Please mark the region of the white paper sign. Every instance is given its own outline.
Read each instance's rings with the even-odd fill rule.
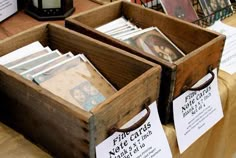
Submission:
[[[96,147],[96,157],[99,158],[172,158],[172,156],[169,145],[161,124],[157,110],[156,101],[149,106],[151,113],[149,117],[143,125],[137,129],[131,132],[124,133],[116,132],[101,143]],[[144,110],[137,115],[121,128],[128,127],[136,122],[146,114],[146,110]]]
[[[188,91],[183,94],[174,100],[173,102],[174,120],[176,132],[180,153],[182,153],[203,134],[212,127],[222,118],[223,118],[223,114],[221,102],[218,90],[217,78],[216,69],[214,71],[215,77],[213,81],[209,86],[204,89],[200,91]],[[194,85],[194,87],[200,85],[204,82],[208,80],[211,74],[209,74],[201,79],[198,83]]]
[[[212,26],[208,27],[208,29],[213,30],[225,35],[226,37],[226,39],[222,54],[222,56],[220,64],[220,69],[221,69],[231,74],[235,73],[236,71],[236,55],[235,51],[236,47],[236,27],[233,27],[223,23],[219,20],[220,21],[216,21]]]
[[[13,14],[17,11],[17,0],[0,0],[0,22],[7,18],[8,17]]]

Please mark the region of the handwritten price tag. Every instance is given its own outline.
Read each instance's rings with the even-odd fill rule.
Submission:
[[[211,84],[207,87],[199,91],[188,91],[183,94],[174,100],[173,102],[174,120],[176,132],[180,153],[182,153],[193,143],[201,136],[218,122],[222,117],[223,119],[223,114],[222,107],[218,90],[217,78],[215,77]],[[196,84],[194,86],[200,85],[208,79],[210,75],[208,75],[203,78]],[[212,72],[217,76],[216,69]]]
[[[135,130],[131,132],[127,132],[123,133],[119,132],[116,132],[105,140],[100,144],[96,148],[96,157],[99,158],[172,158],[172,157],[169,145],[162,127],[157,110],[156,101],[149,106],[151,111],[150,116],[142,126]],[[128,126],[132,125],[145,115],[146,109],[132,119],[121,128],[130,127]]]

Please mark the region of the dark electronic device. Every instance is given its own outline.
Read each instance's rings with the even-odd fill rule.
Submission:
[[[73,13],[75,9],[73,6],[73,0],[29,0],[25,10],[26,13],[39,20],[53,20],[64,19]]]

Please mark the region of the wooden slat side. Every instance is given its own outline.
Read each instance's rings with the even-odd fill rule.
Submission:
[[[89,130],[89,119],[92,115],[90,113],[86,113],[58,97],[26,80],[14,73],[0,66],[0,84],[1,100],[2,104],[0,109],[1,115],[5,116],[4,120],[11,124],[36,143],[41,145],[47,149],[51,153],[57,157],[83,157],[89,155],[89,143],[90,139]]]
[[[21,47],[27,44],[31,43],[35,41],[39,41],[44,45],[46,45],[47,41],[47,23],[45,24],[41,24],[43,25],[36,26],[28,30],[23,32],[16,35],[14,35],[5,39],[1,41],[0,42],[1,47],[0,48],[0,56],[4,55]]]
[[[55,26],[51,25],[50,33],[50,45],[58,49],[62,52],[66,52],[70,51],[75,54],[82,53],[86,55],[89,59],[95,66],[114,86],[119,89],[126,85],[133,80],[142,74],[156,64],[153,63],[139,57],[133,55],[111,46],[92,39],[73,31],[66,29],[57,30]]]
[[[109,8],[104,6],[96,7],[98,8],[93,9],[77,14],[77,16],[73,16],[68,18],[69,19],[74,19],[83,23],[91,27],[97,27],[111,21],[120,17],[121,15],[121,3],[114,2],[109,5]],[[96,19],[99,18],[99,20]]]
[[[160,83],[160,68],[154,67],[139,77],[116,93],[114,96],[106,100],[103,104],[92,110],[92,113],[94,113],[95,121],[95,128],[96,144],[98,144],[104,140],[108,135],[109,130],[114,126],[120,127],[129,120],[141,111],[143,110],[143,104],[145,100],[149,98],[152,102],[159,99],[158,98]]]
[[[174,97],[176,97],[180,94],[182,90],[185,85],[189,86],[193,86],[197,81],[207,74],[208,68],[211,64],[213,68],[215,68],[219,67],[219,65],[224,45],[225,37],[222,35],[201,47],[184,58],[184,60],[179,63],[177,67],[176,86],[175,85]]]
[[[166,18],[166,21],[162,21],[166,24],[160,29],[165,30],[164,32],[184,53],[188,54],[214,39],[219,35],[203,29],[193,24],[185,23],[182,24],[178,19],[173,20],[169,20],[169,22]],[[174,22],[175,20],[179,22]]]
[[[169,16],[160,12],[156,12],[156,11],[150,9],[144,8],[135,4],[131,4],[127,2],[123,2],[122,14],[129,18],[130,18],[131,21],[135,23],[139,26],[143,28],[149,27],[152,26],[156,26],[180,48],[183,52],[188,53],[194,50],[213,39],[218,36],[217,35],[202,28],[196,25],[178,19],[174,17]]]

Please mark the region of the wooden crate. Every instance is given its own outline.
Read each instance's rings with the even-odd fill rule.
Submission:
[[[75,54],[84,53],[103,75],[119,90],[113,95],[88,112],[81,109],[60,98],[30,81],[11,71],[0,65],[0,100],[1,104],[0,111],[0,119],[20,131],[34,142],[46,148],[53,156],[60,157],[80,158],[85,157],[95,157],[95,146],[108,137],[110,129],[115,126],[120,127],[130,119],[144,109],[143,104],[154,101],[158,98],[159,92],[161,67],[158,65],[133,55],[127,53],[117,48],[102,43],[73,31],[54,24],[45,24],[30,29],[24,32],[6,39],[0,42],[0,56],[8,53],[16,49],[35,41],[40,41],[44,46],[48,46],[52,49],[57,49],[63,53],[70,51]]]
[[[172,118],[172,101],[184,91],[184,87],[190,87],[196,83],[201,78],[207,74],[209,67],[215,68],[219,66],[225,39],[225,36],[212,32],[195,25],[164,14],[135,4],[123,1],[118,1],[75,15],[66,19],[66,27],[87,35],[94,38],[127,51],[131,53],[142,57],[159,64],[162,66],[162,73],[159,103],[159,112],[163,123],[167,123]],[[105,34],[95,30],[94,28],[109,22],[122,16],[125,17],[139,27],[144,28],[152,26],[156,26],[185,53],[188,55],[176,61],[172,64],[160,59],[153,55],[145,53]]]

